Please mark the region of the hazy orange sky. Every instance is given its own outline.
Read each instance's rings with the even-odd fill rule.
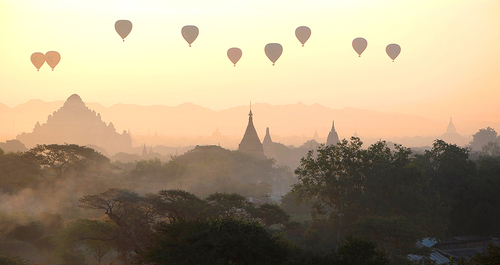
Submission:
[[[111,0],[0,0],[0,102],[12,107],[32,99],[48,101],[64,100],[75,92],[87,102],[98,102],[108,106],[118,103],[146,105],[178,105],[184,102],[190,102],[217,110],[255,102],[275,104],[290,104],[300,101],[306,104],[318,103],[333,108],[350,107],[421,115],[446,122],[451,115],[456,120],[470,119],[499,120],[500,72],[500,0],[334,0],[288,1],[195,0],[173,1],[153,0],[121,1]],[[37,72],[29,58],[33,52],[59,51],[62,60],[54,71],[46,64]],[[282,43],[283,53],[274,67],[264,53],[265,44],[273,42]],[[201,32],[190,49],[180,34],[183,25],[196,25]],[[115,31],[114,22],[121,19],[131,20],[134,28],[124,43]],[[310,26],[313,35],[302,48],[293,31],[299,26]],[[359,58],[350,43],[357,37],[367,38],[368,47]],[[225,53],[230,47],[239,47],[244,54],[235,68]],[[394,63],[386,54],[385,47],[391,43],[398,43],[403,50]]]

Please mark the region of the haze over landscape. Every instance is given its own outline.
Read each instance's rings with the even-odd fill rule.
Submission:
[[[133,264],[156,265],[172,264],[379,265],[475,265],[500,259],[500,135],[500,103],[500,1],[496,0],[290,0],[210,0],[161,1],[155,0],[0,0],[0,265],[128,265]]]
[[[285,105],[273,105],[262,103],[252,104],[252,110],[255,116],[255,124],[257,132],[262,140],[265,134],[265,128],[269,127],[274,139],[284,144],[298,146],[313,138],[314,132],[324,142],[331,128],[331,122],[335,120],[339,138],[350,138],[355,133],[368,143],[383,139],[414,147],[430,146],[432,141],[444,134],[449,122],[449,117],[440,121],[419,116],[352,108],[334,109],[317,104],[307,105],[300,103]],[[112,122],[117,132],[130,130],[136,146],[144,144],[161,144],[170,146],[216,144],[208,138],[218,129],[220,133],[234,140],[220,143],[224,148],[235,149],[244,132],[249,105],[235,107],[217,111],[190,103],[185,103],[174,107],[158,105],[152,106],[143,106],[131,104],[118,104],[108,107],[98,103],[84,103],[91,109],[100,114],[104,122],[108,123]],[[62,106],[64,101],[45,102],[41,100],[31,100],[13,108],[0,105],[0,129],[0,140],[8,140],[23,132],[30,133],[37,122],[42,124],[47,122],[47,117]],[[471,141],[471,137],[478,129],[487,127],[500,128],[500,122],[479,120],[463,120],[453,117],[453,121],[458,133],[465,138],[456,144],[464,145]]]

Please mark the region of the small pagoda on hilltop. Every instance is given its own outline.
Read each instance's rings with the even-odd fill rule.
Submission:
[[[253,115],[250,107],[249,117],[249,121],[244,135],[238,147],[238,151],[244,152],[252,155],[258,158],[267,159],[267,158],[264,154],[263,146],[257,134],[253,124]]]
[[[132,143],[131,136],[125,131],[121,134],[117,133],[114,126],[111,122],[107,125],[102,121],[99,113],[89,109],[77,94],[73,94],[67,100],[62,107],[47,118],[47,122],[41,125],[38,121],[31,133],[23,133],[15,137],[29,148],[33,147],[37,144],[75,144],[88,146],[93,148],[98,147],[105,149],[110,156],[118,152],[126,152],[132,150]]]

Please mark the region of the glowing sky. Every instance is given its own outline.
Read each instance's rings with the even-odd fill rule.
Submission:
[[[235,0],[188,0],[178,1],[156,0],[119,1],[113,0],[0,0],[0,102],[12,107],[34,98],[50,101],[63,100],[77,92],[85,102],[98,102],[108,106],[118,103],[146,105],[160,104],[174,106],[188,101],[217,110],[253,102],[276,104],[291,104],[300,101],[306,104],[318,103],[333,108],[350,107],[415,114],[446,121],[450,115],[457,119],[499,119],[500,72],[500,0],[313,0],[309,1]],[[61,61],[53,73],[45,63],[38,73],[29,58],[33,52],[46,52],[52,50],[61,53]],[[283,53],[274,67],[264,54],[264,45],[272,42],[283,44]],[[201,31],[190,49],[180,34],[183,25],[196,25]],[[128,19],[133,23],[132,31],[124,43],[114,29],[115,20]],[[296,27],[305,25],[311,28],[313,34],[303,48],[293,33]],[[350,43],[357,37],[368,39],[368,47],[359,59]],[[240,47],[244,54],[235,68],[227,58],[226,51],[232,47]],[[386,55],[385,46],[397,42],[403,50],[394,63]]]

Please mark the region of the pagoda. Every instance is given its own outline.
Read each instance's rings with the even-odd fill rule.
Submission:
[[[239,145],[238,150],[239,151],[250,154],[258,158],[267,159],[267,158],[264,154],[263,146],[256,132],[255,128],[253,124],[253,115],[250,107],[249,117],[249,121],[244,135]]]
[[[332,126],[331,130],[328,135],[326,145],[335,145],[340,142],[339,138],[334,126],[334,121],[332,121]]]

